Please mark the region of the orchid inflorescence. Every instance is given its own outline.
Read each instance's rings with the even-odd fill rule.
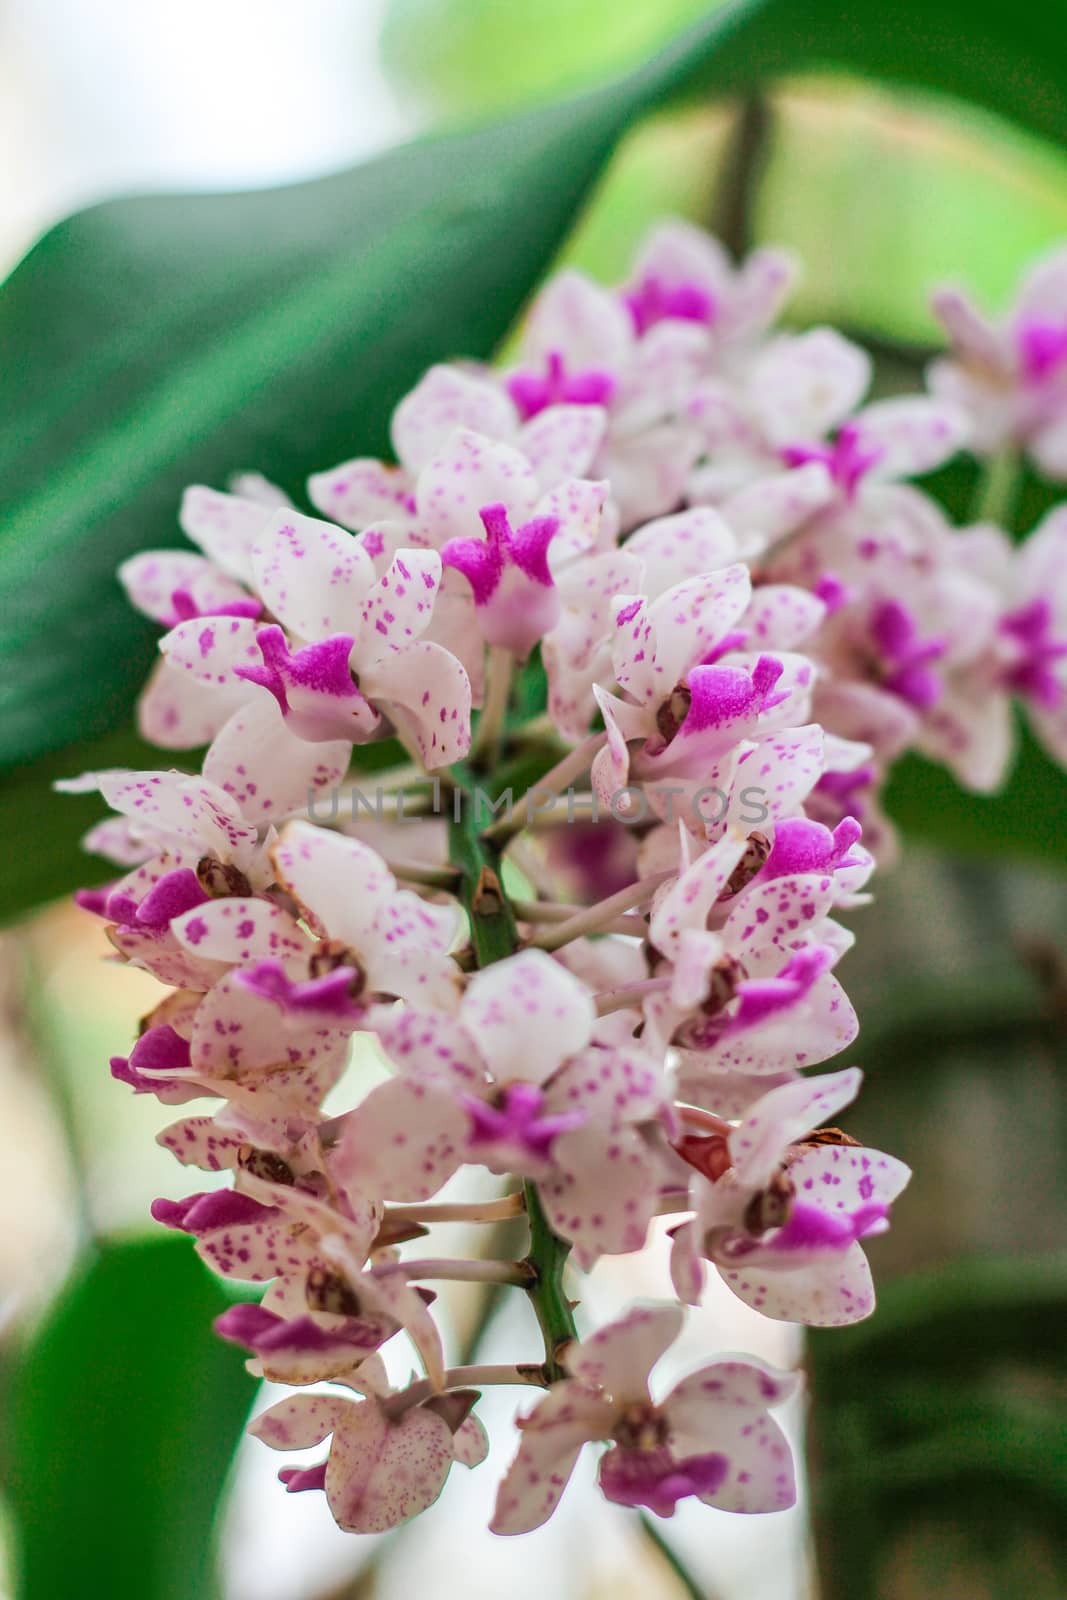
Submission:
[[[171,1107],[214,1098],[214,1114],[183,1115],[159,1136],[182,1164],[232,1176],[232,1185],[153,1206],[224,1277],[267,1286],[259,1304],[234,1303],[218,1330],[250,1351],[253,1372],[299,1391],[256,1418],[251,1431],[283,1452],[331,1441],[324,1461],[282,1471],[288,1490],[322,1489],[343,1528],[378,1532],[435,1500],[454,1460],[474,1467],[488,1449],[474,1406],[488,1383],[541,1387],[497,1499],[493,1529],[518,1534],[548,1519],[586,1441],[606,1441],[598,1482],[608,1499],[668,1516],[686,1495],[727,1510],[770,1513],[794,1501],[792,1455],[772,1412],[797,1381],[749,1358],[716,1359],[655,1398],[648,1378],[714,1274],[765,1317],[827,1327],[867,1317],[875,1301],[862,1241],[884,1230],[908,1168],[828,1125],[858,1092],[858,1069],[805,1075],[853,1042],[858,1021],[834,970],[853,939],[835,913],[864,904],[870,872],[895,846],[879,797],[889,766],[908,748],[939,760],[974,791],[1001,784],[1012,756],[1011,700],[1021,700],[1054,757],[1067,758],[1067,506],[1017,548],[993,522],[960,529],[911,480],[959,451],[1027,451],[1047,475],[1067,477],[1067,255],[1039,267],[1003,327],[986,324],[955,291],[936,299],[954,351],[932,369],[932,394],[865,402],[871,359],[834,330],[772,331],[796,274],[785,253],[760,249],[738,267],[700,230],[672,222],[654,230],[621,290],[563,270],[535,300],[511,369],[436,365],[395,408],[392,464],[356,458],[310,479],[311,518],[260,477],[186,492],[180,526],[201,552],[151,551],[121,568],[130,600],[166,631],[139,709],[141,733],[167,752],[208,747],[200,771],[97,771],[67,786],[98,790],[116,814],[86,840],[125,875],[79,898],[106,922],[117,957],[168,987],[113,1075]],[[528,1294],[544,1335],[544,1355],[510,1365],[447,1365],[429,1284],[454,1279]],[[674,1301],[641,1306],[579,1339],[563,1266],[642,1250],[655,1218],[667,1217]],[[461,1220],[514,1230],[525,1215],[530,1245],[522,1259],[446,1259],[422,1252],[437,1222]],[[394,1388],[378,1350],[403,1333],[424,1373]],[[344,1078],[354,1034],[381,1070],[355,1105]],[[434,1199],[458,1173],[504,1180],[488,1198]],[[387,797],[373,822],[336,804],[356,783]]]

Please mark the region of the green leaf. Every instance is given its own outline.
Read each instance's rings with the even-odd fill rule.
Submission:
[[[942,847],[956,854],[1038,862],[1064,869],[1066,862],[1060,828],[1067,804],[1067,779],[1027,730],[1019,740],[1019,751],[1006,786],[996,795],[977,795],[961,789],[948,771],[918,755],[909,755],[894,765],[886,797],[887,809],[896,823],[911,837]]]
[[[106,1595],[111,1600],[209,1600],[219,1592],[214,1569],[213,1522],[237,1438],[255,1391],[238,1352],[217,1338],[210,1323],[232,1302],[195,1256],[188,1240],[165,1237],[104,1244],[62,1294],[16,1365],[10,1433],[12,1472],[9,1490],[18,1536],[19,1600],[55,1600],[64,1595]]]
[[[1061,1585],[1067,1571],[1063,1523],[1067,1476],[1067,1428],[1059,1401],[1065,1367],[1061,1328],[1067,1308],[1067,1257],[963,1261],[889,1284],[880,1290],[878,1313],[868,1322],[809,1335],[813,1391],[819,1402],[813,1417],[812,1483],[821,1588],[829,1600],[873,1600],[885,1592],[881,1577],[890,1558],[929,1566],[929,1553],[907,1543],[919,1519],[936,1522],[939,1539],[961,1537],[983,1573],[998,1569],[1009,1586],[982,1593],[1061,1593],[1053,1579],[1048,1589],[1031,1586],[1024,1537],[1019,1547],[985,1546],[989,1528],[1009,1527],[1051,1549]]]
[[[930,1377],[936,1374],[962,1375],[990,1369],[1014,1356],[1064,1369],[1067,1363],[1062,1334],[1063,1317],[1067,1309],[1067,1256],[1013,1257],[958,1261],[881,1286],[876,1316],[848,1327],[809,1335],[820,1383],[830,1386],[835,1398],[851,1398],[868,1392],[871,1370],[888,1377]]]
[[[440,357],[490,355],[553,254],[623,131],[645,113],[682,93],[735,92],[754,82],[827,63],[969,96],[1057,139],[1067,123],[1067,65],[1057,17],[1039,6],[1006,12],[996,0],[871,0],[843,9],[837,0],[740,0],[691,28],[660,56],[617,84],[489,128],[405,148],[353,172],[280,191],[230,196],[129,200],[96,207],[48,233],[0,292],[0,336],[6,349],[0,385],[0,476],[8,493],[0,545],[0,584],[6,601],[0,647],[0,766],[9,767],[123,727],[152,655],[151,629],[128,610],[112,575],[119,560],[139,548],[178,541],[173,518],[181,490],[189,481],[221,482],[230,470],[259,468],[295,494],[309,473],[354,453],[384,449],[389,411],[426,365]],[[6,804],[28,822],[42,810],[44,773],[30,769]],[[41,835],[34,850],[41,876],[57,889],[67,876],[48,864],[53,846]],[[67,768],[82,766],[85,754],[71,749]]]

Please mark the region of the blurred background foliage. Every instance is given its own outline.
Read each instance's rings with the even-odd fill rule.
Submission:
[[[915,382],[936,335],[924,301],[931,281],[959,278],[995,308],[1031,256],[1067,235],[1067,152],[1051,134],[1067,98],[1067,46],[1055,7],[856,2],[839,52],[822,44],[832,5],[764,4],[755,54],[775,69],[743,103],[722,93],[760,78],[750,60],[649,115],[646,91],[554,110],[559,99],[636,68],[710,7],[692,0],[391,0],[382,12],[381,67],[365,54],[340,63],[358,94],[371,78],[409,129],[489,127],[484,138],[304,190],[233,201],[107,209],[52,235],[0,293],[7,441],[13,473],[31,446],[0,555],[0,575],[39,595],[62,569],[66,633],[81,647],[105,591],[104,655],[121,612],[107,576],[119,550],[175,540],[173,487],[192,460],[215,478],[244,465],[292,476],[381,441],[384,418],[401,391],[433,355],[493,348],[551,254],[616,279],[650,221],[676,211],[732,236],[791,244],[807,264],[793,319],[832,321],[872,346],[885,390]],[[850,918],[860,936],[845,978],[864,1025],[855,1055],[869,1079],[850,1131],[909,1160],[917,1175],[875,1257],[881,1309],[865,1326],[811,1337],[811,1509],[823,1600],[1058,1600],[1067,1591],[1064,1260],[1067,919],[1062,877],[1067,783],[1029,744],[1008,797],[964,798],[941,772],[912,761],[895,784],[893,811],[909,835],[902,863],[879,881],[877,908]],[[9,1151],[0,1201],[2,1455],[11,1593],[28,1600],[75,1594],[162,1600],[226,1593],[350,1597],[408,1592],[418,1572],[419,1528],[370,1554],[355,1545],[281,1589],[231,1551],[222,1582],[214,1537],[252,1384],[208,1327],[224,1297],[180,1243],[144,1232],[143,1208],[177,1176],[151,1139],[163,1118],[106,1077],[106,1058],[129,1040],[138,976],[100,968],[94,934],[61,906],[42,911],[0,946],[4,1026],[0,1073]],[[123,634],[123,660],[77,692],[54,722],[33,693],[12,702],[40,755],[0,787],[7,850],[4,909],[26,909],[93,875],[73,847],[82,803],[51,800],[46,781],[87,764],[137,759],[122,726],[151,641]],[[774,1544],[730,1572],[726,1524],[668,1526],[707,1596],[792,1600],[811,1591],[799,1545]],[[568,1551],[574,1594],[683,1593],[661,1561],[622,1542],[617,1566],[595,1569],[582,1542]],[[463,1593],[525,1593],[522,1546],[488,1569],[455,1514],[427,1537],[436,1561],[469,1552]],[[966,461],[932,486],[962,516],[976,476]],[[228,1518],[251,1543],[276,1507],[272,1491]],[[198,385],[242,358],[232,411]],[[108,391],[99,407],[83,386],[104,344]],[[11,634],[19,649],[48,619],[35,601]],[[1028,483],[1018,521],[1024,531],[1050,495]],[[436,327],[404,312],[434,282]],[[328,260],[331,298],[299,298]],[[53,524],[69,530],[52,569],[43,553]],[[499,133],[492,120],[529,107],[532,120]],[[250,288],[260,322],[242,321]],[[179,261],[184,312],[172,306]]]

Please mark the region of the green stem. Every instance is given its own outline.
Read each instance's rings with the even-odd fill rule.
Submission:
[[[459,894],[470,919],[472,947],[479,969],[515,953],[519,940],[513,912],[501,882],[500,847],[479,832],[479,820],[469,794],[465,788],[458,798],[450,828],[450,860],[460,874]],[[527,1291],[544,1338],[546,1372],[551,1382],[566,1376],[559,1358],[564,1347],[578,1338],[572,1308],[563,1286],[563,1274],[571,1245],[554,1233],[546,1218],[535,1185],[528,1181],[524,1186],[530,1233],[527,1261],[534,1274]],[[455,771],[456,786],[465,785],[466,773]]]
[[[759,92],[750,92],[740,104],[725,156],[711,221],[712,230],[740,262],[748,252],[754,241],[754,213],[759,185],[769,157],[772,128],[772,112],[769,102]]]
[[[970,521],[993,523],[1011,534],[1021,475],[1021,457],[1018,447],[1008,444],[985,463],[978,479]]]
[[[716,1600],[710,1590],[700,1585],[668,1541],[659,1530],[655,1518],[642,1511],[639,1518],[643,1535],[659,1554],[678,1580],[682,1591],[693,1600]]]
[[[534,1279],[527,1291],[541,1329],[545,1351],[545,1369],[551,1383],[567,1376],[561,1360],[565,1347],[579,1339],[571,1305],[564,1287],[564,1272],[571,1245],[553,1231],[545,1216],[535,1184],[528,1181],[524,1185],[530,1230],[530,1243],[527,1261],[534,1271]]]

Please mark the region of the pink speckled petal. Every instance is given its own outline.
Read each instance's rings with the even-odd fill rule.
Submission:
[[[615,295],[575,270],[569,269],[554,275],[535,301],[524,333],[522,349],[524,359],[538,364],[555,351],[563,354],[569,368],[615,370],[630,354],[634,343],[632,326],[628,314]]]
[[[360,531],[383,519],[410,518],[414,513],[413,482],[405,468],[388,466],[374,458],[358,458],[309,477],[308,496],[312,504],[330,520],[354,531]]]
[[[649,1373],[681,1331],[685,1318],[684,1310],[674,1303],[636,1305],[619,1319],[602,1327],[567,1355],[567,1367],[574,1377],[592,1388],[604,1391],[619,1403],[646,1398]]]
[[[446,1077],[457,1089],[467,1092],[484,1083],[486,1078],[484,1065],[470,1036],[458,1021],[451,1017],[406,1007],[391,1010],[375,1018],[375,1030],[383,1050],[397,1071],[411,1077],[433,1081]]]
[[[218,963],[192,956],[177,943],[172,934],[126,926],[108,929],[108,939],[125,961],[153,974],[160,982],[178,987],[205,989],[225,973],[225,967]]]
[[[703,506],[654,520],[638,530],[626,543],[626,551],[631,555],[640,557],[645,566],[644,594],[655,597],[682,582],[730,565],[738,560],[738,545],[734,531],[717,511]]]
[[[477,1466],[486,1458],[489,1448],[488,1436],[482,1422],[472,1414],[465,1419],[453,1436],[453,1457],[455,1461],[470,1468]]]
[[[725,1479],[715,1491],[699,1497],[707,1504],[739,1513],[763,1513],[787,1509],[797,1498],[791,1450],[779,1426],[767,1413],[767,1407],[785,1400],[797,1387],[796,1375],[777,1372],[754,1361],[722,1361],[702,1369],[677,1385],[664,1406],[672,1423],[671,1446],[676,1453],[712,1448],[726,1457],[729,1464]]]
[[[561,404],[548,407],[523,426],[518,435],[518,447],[529,461],[543,490],[551,490],[566,479],[583,477],[590,468],[604,435],[607,423],[607,414],[601,406]]]
[[[462,1023],[479,1048],[494,1078],[501,1083],[519,1080],[542,1084],[567,1058],[585,1047],[591,1037],[596,1012],[587,986],[543,951],[527,950],[504,960],[478,973],[470,981],[461,1008]]]
[[[228,1188],[173,1202],[159,1199],[152,1204],[152,1215],[159,1223],[194,1235],[198,1254],[220,1275],[248,1282],[265,1282],[288,1270],[306,1270],[312,1259],[305,1241],[292,1239],[287,1218],[275,1207],[265,1206],[250,1197]]]
[[[859,1146],[835,1146],[815,1146],[806,1150],[790,1168],[799,1201],[818,1196],[820,1205],[833,1213],[854,1213],[869,1205],[889,1205],[898,1197],[910,1180],[910,1169],[898,1159],[880,1151]]]
[[[249,1142],[244,1132],[228,1134],[212,1116],[198,1116],[180,1119],[162,1130],[157,1136],[156,1142],[168,1150],[181,1164],[193,1166],[205,1171],[233,1170],[238,1164],[238,1152]]]
[[[245,589],[204,557],[181,551],[164,550],[144,552],[125,561],[118,570],[118,576],[132,605],[169,629],[179,620],[173,596],[175,591],[185,591],[201,613],[219,610],[230,604],[247,602],[249,597]]]
[[[352,747],[348,741],[307,741],[297,738],[289,729],[273,697],[259,696],[236,712],[218,733],[204,759],[203,776],[231,796],[249,822],[282,822],[286,817],[309,810],[318,803],[323,813],[329,813],[329,793],[339,784],[348,769]]]
[[[406,648],[423,634],[429,625],[441,576],[441,558],[435,550],[403,549],[396,554],[387,572],[373,585],[361,606],[352,663],[358,672],[364,673],[385,658]]]
[[[572,1241],[577,1261],[588,1272],[602,1255],[628,1254],[643,1248],[664,1173],[646,1138],[635,1128],[625,1126],[610,1130],[588,1123],[558,1136],[552,1145],[553,1173],[538,1185],[547,1215],[556,1231]]]
[[[858,1018],[847,996],[833,973],[826,972],[810,988],[799,995],[796,1003],[759,1024],[725,1039],[705,1057],[709,1069],[718,1072],[776,1074],[800,1067],[811,1066],[835,1056],[853,1042],[859,1031]]]
[[[593,683],[610,684],[614,676],[610,653],[610,640],[613,629],[612,599],[617,595],[632,592],[642,581],[642,563],[628,550],[600,552],[563,569],[556,584],[561,609],[558,623],[543,643],[542,652],[549,680],[548,710],[556,726],[566,737],[578,740],[584,736],[595,709]]]
[[[576,1382],[557,1383],[531,1413],[519,1419],[521,1438],[517,1456],[501,1482],[490,1527],[498,1535],[513,1535],[528,1532],[548,1521],[568,1483],[583,1444],[610,1436],[616,1408]]]
[[[379,1533],[396,1526],[426,1509],[440,1494],[453,1459],[451,1432],[442,1418],[420,1406],[406,1412],[397,1423],[388,1422],[378,1403],[371,1400],[352,1405],[335,1429],[326,1474],[326,1494],[333,1515],[342,1528],[356,1533]]]
[[[185,491],[179,518],[182,529],[222,571],[246,584],[252,582],[251,550],[262,528],[278,509],[265,500],[220,492],[204,486],[192,486]]]
[[[391,438],[395,454],[409,472],[417,474],[444,448],[457,428],[464,428],[497,439],[511,439],[518,427],[518,414],[508,394],[492,376],[471,373],[460,368],[441,364],[431,367],[395,409],[391,425]]]
[[[806,590],[788,584],[768,584],[757,587],[753,592],[752,600],[741,621],[740,627],[748,632],[752,649],[769,650],[776,653],[792,651],[808,643],[826,616],[825,604]]]
[[[515,524],[523,521],[531,513],[540,493],[538,481],[527,459],[518,450],[466,429],[458,429],[418,476],[417,495],[419,518],[433,545],[438,547],[453,537],[478,537],[482,531],[478,512],[483,506],[504,503]]]
[[[747,845],[746,836],[735,831],[726,834],[721,840],[700,855],[657,902],[650,924],[651,938],[657,949],[672,957],[676,954],[682,934],[687,930],[701,930],[706,927],[709,914],[725,888]]]
[[[129,817],[135,827],[162,840],[205,853],[212,852],[224,860],[245,858],[256,843],[256,829],[242,819],[234,801],[213,783],[177,772],[135,771],[98,774],[96,785],[109,806]]]
[[[197,682],[185,671],[162,658],[155,663],[137,704],[137,729],[145,740],[165,750],[190,750],[211,742],[234,712],[251,699],[258,698],[255,688],[236,678],[223,685],[209,686]]]
[[[338,939],[358,950],[373,936],[376,919],[396,891],[395,880],[380,857],[363,843],[300,821],[288,823],[272,853],[279,879],[309,915],[313,927],[327,937]]]
[[[363,674],[362,682],[367,694],[379,702],[391,719],[414,739],[426,768],[432,771],[452,764],[466,755],[470,747],[471,684],[463,665],[452,653],[439,644],[423,639],[379,662]]]
[[[567,562],[586,552],[615,542],[606,535],[604,514],[609,488],[607,481],[570,478],[555,486],[539,500],[535,508],[535,517],[554,518],[559,523],[550,548],[550,565],[554,574],[564,568]]]
[[[257,622],[249,618],[222,616],[190,619],[177,625],[160,640],[159,649],[173,667],[189,674],[194,682],[209,688],[233,686],[235,668],[259,665],[261,658],[257,637],[260,630]]]
[[[278,1450],[303,1450],[321,1443],[338,1425],[351,1402],[338,1395],[326,1394],[300,1394],[282,1400],[256,1416],[248,1426],[248,1432],[272,1448]]]
[[[782,817],[794,815],[822,775],[825,764],[825,736],[822,727],[816,723],[796,728],[787,728],[756,741],[754,747],[741,754],[736,771],[736,786],[742,798],[750,791],[754,803],[767,812],[762,821],[772,823]]]
[[[657,1119],[670,1099],[660,1058],[642,1050],[637,1041],[615,1048],[590,1047],[571,1058],[552,1079],[544,1097],[544,1112],[551,1115],[581,1110],[590,1124],[597,1123],[602,1129]]]
[[[967,440],[968,426],[964,414],[949,404],[933,399],[901,397],[879,401],[860,412],[853,423],[860,452],[879,451],[877,462],[872,470],[879,477],[893,478],[917,475],[928,472],[941,465],[959,450]]]
[[[767,1184],[791,1144],[827,1120],[856,1097],[863,1075],[857,1067],[835,1073],[797,1081],[773,1090],[759,1100],[739,1129],[731,1135],[730,1150],[738,1182],[756,1191]]]
[[[638,704],[648,704],[657,690],[656,649],[657,641],[647,602],[642,596],[617,596],[614,603],[614,634],[612,642],[612,655],[616,681]],[[674,687],[673,683],[665,691],[666,695]]]
[[[354,632],[359,611],[374,580],[374,564],[362,544],[349,533],[329,523],[284,510],[274,514],[261,533],[252,552],[256,586],[270,612],[287,628],[305,640],[316,640],[332,634]]]
[[[776,1270],[762,1266],[758,1257],[739,1265],[719,1266],[720,1275],[735,1295],[766,1317],[817,1327],[844,1326],[869,1316],[875,1308],[875,1293],[869,1265],[861,1245],[856,1241],[843,1252],[824,1259],[804,1263],[791,1270]]]
[[[672,1431],[685,1438],[686,1449],[709,1448],[714,1443],[712,1434],[702,1430],[720,1426],[727,1412],[759,1412],[783,1403],[798,1392],[802,1382],[801,1373],[778,1370],[752,1357],[741,1360],[718,1360],[681,1379],[663,1403],[663,1408],[671,1423]]]
[[[375,1087],[345,1119],[345,1130],[333,1165],[344,1186],[371,1190],[386,1200],[412,1203],[431,1199],[467,1158],[468,1117],[453,1090],[399,1076]]]
[[[761,417],[767,441],[774,448],[802,439],[819,439],[836,428],[855,411],[869,388],[872,367],[869,353],[830,328],[816,328],[802,334],[782,336],[773,340],[754,363],[750,385],[759,396]]]
[[[721,503],[722,514],[739,535],[746,536],[747,545],[773,543],[799,528],[816,512],[832,500],[836,492],[834,483],[824,464],[813,461],[787,471],[774,473],[745,485],[726,496]]]
[[[676,585],[653,603],[649,615],[655,638],[655,681],[660,692],[666,696],[691,668],[697,665],[717,643],[735,627],[750,601],[751,581],[746,567],[736,564]]]
[[[752,884],[731,911],[723,931],[725,941],[746,966],[750,977],[769,975],[781,964],[768,946],[776,946],[779,951],[789,951],[816,935],[818,922],[828,914],[834,902],[836,891],[832,873],[783,877]]]
[[[192,1035],[192,1062],[198,1074],[218,1080],[266,1072],[261,1087],[264,1098],[288,1099],[294,1110],[301,1105],[316,1106],[343,1069],[347,1055],[347,1035],[315,1022],[280,1028],[278,1007],[243,988],[233,973],[215,984],[198,1009]]]
[[[198,906],[176,918],[171,926],[175,936],[183,947],[198,957],[236,964],[246,964],[262,959],[281,961],[306,958],[313,944],[289,913],[270,901],[253,898],[227,897]]]

